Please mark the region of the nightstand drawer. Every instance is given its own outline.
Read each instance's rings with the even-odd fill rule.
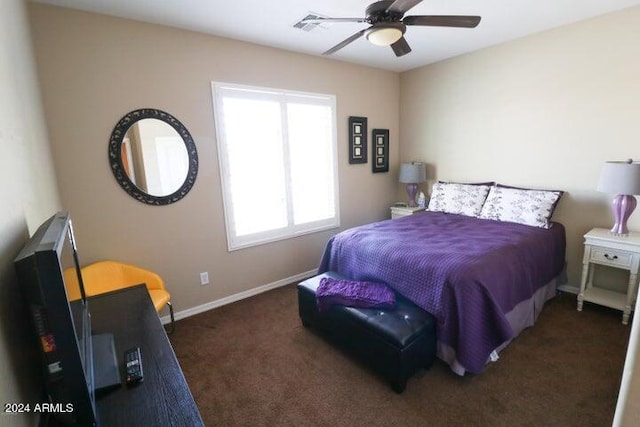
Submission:
[[[627,252],[606,248],[596,247],[592,247],[590,259],[595,262],[602,264],[626,268],[630,268],[632,262],[633,254]]]

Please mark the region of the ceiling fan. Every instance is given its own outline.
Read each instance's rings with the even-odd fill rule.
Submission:
[[[421,2],[423,0],[384,0],[375,2],[367,7],[365,12],[366,18],[322,18],[304,19],[302,23],[347,22],[369,23],[370,27],[359,31],[323,53],[323,55],[331,55],[364,35],[371,43],[382,46],[390,45],[398,58],[412,51],[404,36],[407,26],[437,26],[452,27],[473,28],[477,26],[481,20],[481,16],[471,16],[427,15],[403,16],[407,11]]]

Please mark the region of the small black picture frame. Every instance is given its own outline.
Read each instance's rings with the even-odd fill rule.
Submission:
[[[373,129],[372,134],[372,151],[373,155],[372,170],[373,173],[388,172],[389,168],[389,129]]]
[[[349,164],[358,164],[367,163],[368,159],[367,154],[367,117],[361,117],[351,116],[348,121],[349,131]]]

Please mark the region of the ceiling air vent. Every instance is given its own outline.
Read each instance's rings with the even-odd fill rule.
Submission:
[[[329,28],[329,23],[308,23],[302,22],[307,19],[327,18],[327,16],[322,15],[312,12],[308,12],[308,14],[303,18],[292,26],[299,29],[309,32],[318,27],[325,29]]]

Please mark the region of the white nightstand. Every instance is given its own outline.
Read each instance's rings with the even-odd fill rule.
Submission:
[[[581,312],[584,300],[623,311],[622,323],[627,325],[636,296],[639,270],[640,266],[640,232],[631,232],[626,236],[619,236],[612,234],[609,230],[601,228],[594,228],[585,235],[582,277],[578,298],[577,309]],[[594,265],[604,265],[629,271],[629,281],[627,285],[626,293],[618,292],[597,287],[593,282]]]
[[[393,219],[414,214],[416,212],[425,210],[425,208],[416,207],[400,206],[393,206],[389,209],[391,209],[391,219]]]

